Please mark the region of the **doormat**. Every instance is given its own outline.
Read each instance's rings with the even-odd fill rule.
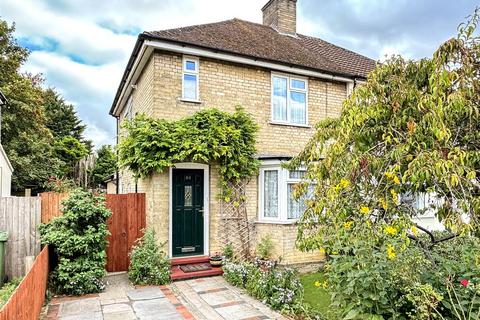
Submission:
[[[198,264],[194,264],[184,265],[180,266],[180,268],[183,272],[187,273],[199,271],[210,270],[212,269],[211,265],[208,263],[202,263]]]

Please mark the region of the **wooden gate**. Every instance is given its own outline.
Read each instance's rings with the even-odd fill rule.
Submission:
[[[112,272],[127,271],[129,264],[129,253],[135,241],[139,238],[143,236],[143,230],[146,225],[146,198],[144,193],[136,193],[134,194],[108,194],[106,197],[106,205],[112,211],[112,215],[108,221],[108,228],[111,234],[108,238],[107,257],[107,263],[106,268],[108,272]]]

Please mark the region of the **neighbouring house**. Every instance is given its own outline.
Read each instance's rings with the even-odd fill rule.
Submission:
[[[275,243],[274,254],[284,264],[289,264],[319,261],[325,257],[319,252],[303,253],[296,249],[296,223],[302,214],[304,203],[293,200],[291,190],[301,179],[304,172],[300,170],[290,172],[281,167],[282,162],[287,161],[300,152],[315,132],[314,125],[322,119],[339,116],[343,102],[355,86],[365,80],[368,74],[375,66],[374,60],[314,37],[299,34],[296,27],[297,0],[270,0],[263,8],[263,25],[238,19],[161,31],[145,32],[139,35],[109,113],[117,118],[117,125],[139,113],[169,120],[177,120],[203,109],[215,107],[230,112],[241,104],[260,126],[257,136],[257,151],[261,166],[258,177],[253,177],[245,187],[248,235],[251,251],[265,235],[271,235]],[[226,242],[244,232],[243,227],[228,226],[223,211],[223,206],[216,196],[219,192],[218,165],[211,163],[179,163],[173,168],[136,182],[128,171],[119,172],[119,193],[145,192],[147,199],[147,226],[154,227],[159,242],[165,243],[170,257],[211,254],[222,249]],[[176,219],[173,209],[192,207],[192,199],[197,199],[202,206],[193,209],[192,219]]]
[[[0,143],[0,197],[7,197],[11,195],[11,179],[13,171],[13,168],[8,158],[2,145]],[[1,127],[1,110],[3,106],[7,104],[7,100],[3,93],[0,90],[0,129]]]
[[[117,175],[113,174],[109,176],[104,182],[106,186],[106,193],[109,194],[116,194],[117,192],[117,181],[116,176]]]

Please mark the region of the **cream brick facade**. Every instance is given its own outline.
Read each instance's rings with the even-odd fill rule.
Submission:
[[[213,60],[200,58],[199,71],[200,103],[182,101],[182,55],[167,52],[155,51],[145,67],[132,96],[134,113],[144,113],[148,115],[169,120],[177,120],[207,108],[218,108],[232,113],[236,106],[243,106],[260,127],[257,137],[257,149],[259,154],[293,156],[300,152],[314,132],[314,125],[319,121],[328,117],[335,117],[340,114],[342,103],[347,94],[346,83],[332,82],[314,78],[308,78],[308,127],[302,127],[271,124],[271,81],[272,71],[260,68]],[[155,174],[150,178],[135,182],[128,172],[122,172],[120,180],[120,189],[122,193],[135,192],[145,192],[147,196],[147,224],[155,229],[159,243],[167,243],[169,236],[169,171]],[[253,238],[255,242],[268,233],[274,236],[276,245],[275,254],[286,264],[317,261],[323,258],[319,253],[303,253],[295,249],[296,229],[294,225],[255,223],[255,230]],[[210,248],[206,248],[209,252],[220,251],[222,246],[218,241],[220,229],[219,220],[220,207],[216,196],[219,192],[219,177],[217,165],[210,165],[210,217],[209,221],[210,237]],[[247,188],[247,208],[250,221],[258,221],[258,186],[257,178],[253,177]],[[120,122],[125,120],[122,114]]]

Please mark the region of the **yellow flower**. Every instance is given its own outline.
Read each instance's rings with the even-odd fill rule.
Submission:
[[[360,212],[363,214],[367,215],[371,212],[370,208],[366,206],[362,206],[360,209]]]
[[[340,187],[344,189],[349,187],[350,185],[350,181],[344,178],[342,178],[340,182]]]
[[[322,283],[322,287],[325,289],[329,288],[328,287],[328,283],[329,282],[325,281]]]
[[[400,181],[398,177],[396,175],[393,179],[394,183],[398,185],[400,184]]]
[[[380,198],[379,201],[382,206],[383,209],[386,210],[388,209],[388,204],[384,198]]]
[[[322,283],[318,281],[317,281],[313,284],[317,287],[318,287],[322,286]]]
[[[397,234],[398,231],[396,227],[391,226],[387,226],[384,231],[385,231],[386,234],[393,235]]]
[[[391,244],[388,244],[387,247],[387,255],[388,259],[392,260],[395,259],[396,256],[395,249]]]
[[[344,225],[343,224],[345,230],[346,230],[350,229],[353,224],[353,221],[347,221],[349,222],[345,222]]]
[[[394,179],[392,178],[396,175],[392,172],[385,172],[385,176],[390,179]]]
[[[325,252],[326,252],[324,248],[320,248],[320,250],[319,250],[321,254],[325,254]]]
[[[418,232],[418,229],[414,226],[412,226],[411,231],[413,235],[417,236]]]
[[[390,190],[390,191],[392,198],[393,201],[395,205],[398,205],[398,196],[397,192],[393,189]]]

